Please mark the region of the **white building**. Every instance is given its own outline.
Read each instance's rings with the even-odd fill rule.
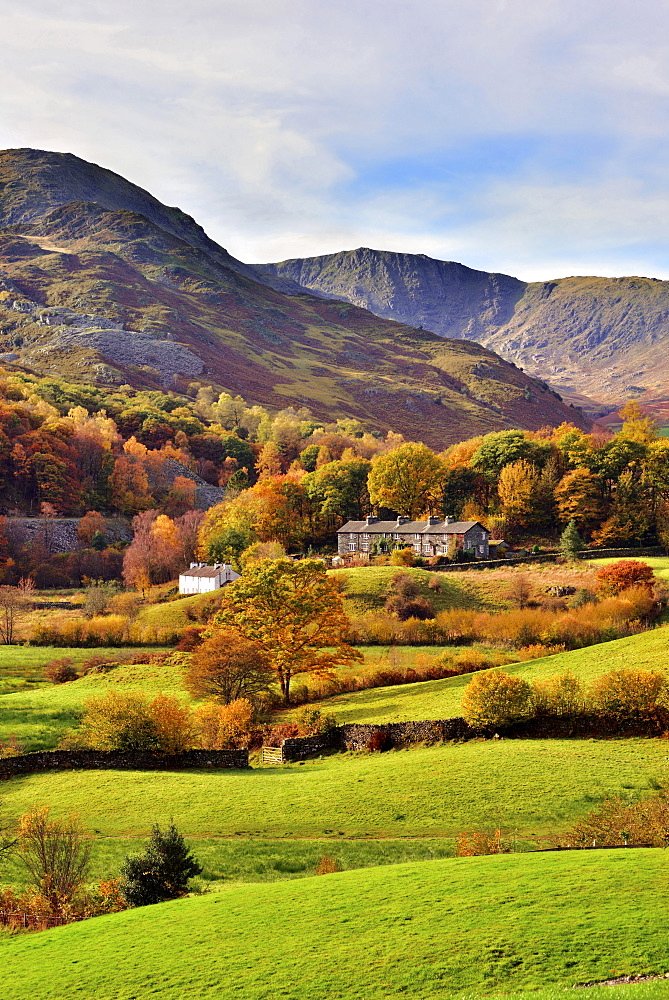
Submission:
[[[234,571],[230,564],[219,564],[209,565],[205,563],[191,563],[190,568],[179,575],[179,593],[186,595],[197,594],[216,590],[238,579],[240,575]]]

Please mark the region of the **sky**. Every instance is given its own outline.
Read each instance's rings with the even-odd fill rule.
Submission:
[[[30,147],[70,152],[114,170],[191,215],[229,252],[246,262],[265,262],[364,247],[430,255],[535,281],[576,274],[669,276],[669,6],[652,0],[268,0],[0,0],[0,148]]]

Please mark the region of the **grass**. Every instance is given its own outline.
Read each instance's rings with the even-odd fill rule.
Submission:
[[[160,629],[172,629],[177,630],[196,623],[185,613],[187,609],[196,609],[211,600],[221,595],[223,590],[219,589],[202,595],[195,595],[176,599],[150,605],[141,609],[138,618],[138,625]]]
[[[432,571],[420,568],[391,566],[365,566],[331,571],[331,575],[342,583],[345,600],[345,606],[349,612],[361,614],[366,611],[383,608],[393,576],[397,573],[409,573],[420,587],[421,596],[427,598],[432,604],[436,612],[458,607],[484,610],[488,606],[477,585],[477,581],[463,580],[456,574],[439,574],[440,587],[439,591],[432,591],[428,585],[430,579],[436,574]]]
[[[531,845],[567,828],[609,794],[637,795],[669,783],[667,743],[660,739],[604,740],[512,740],[443,744],[381,754],[340,754],[291,765],[234,771],[149,772],[109,771],[40,773],[4,781],[2,788],[3,815],[11,819],[35,804],[51,804],[55,814],[79,813],[84,826],[100,837],[146,836],[153,822],[165,822],[173,815],[186,835],[202,839],[225,837],[271,839],[346,839],[451,838],[465,828],[499,826]]]
[[[462,695],[472,675],[462,675],[442,680],[371,689],[331,697],[318,703],[322,709],[335,715],[339,724],[354,722],[379,723],[412,720],[448,718],[459,715]],[[638,668],[666,672],[669,664],[669,629],[665,626],[620,639],[531,661],[508,665],[503,668],[506,672],[519,675],[531,681],[568,670],[587,683],[608,670],[633,666]],[[285,718],[290,718],[293,713],[287,713]]]
[[[169,1000],[268,1000],[277,996],[289,1000],[381,998],[388,1000],[433,1000],[458,997],[477,998],[541,988],[544,1000],[562,994],[555,988],[606,979],[616,974],[664,973],[666,967],[666,868],[664,854],[656,849],[501,856],[404,864],[266,885],[236,885],[214,894],[137,909],[44,932],[0,941],[0,954],[11,973],[3,985],[3,1000],[124,999],[148,996]],[[618,992],[619,997],[666,997],[666,983],[665,994],[653,988]]]

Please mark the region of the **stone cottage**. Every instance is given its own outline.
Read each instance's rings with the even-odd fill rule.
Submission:
[[[411,547],[419,556],[452,555],[457,548],[468,552],[480,559],[487,559],[489,554],[489,532],[479,521],[458,521],[448,517],[442,520],[433,516],[423,521],[411,521],[407,518],[398,517],[396,521],[380,521],[373,515],[362,521],[349,521],[338,530],[338,554],[343,555],[369,552],[373,540],[382,537],[388,540],[390,547]]]

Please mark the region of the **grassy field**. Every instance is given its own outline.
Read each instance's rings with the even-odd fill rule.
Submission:
[[[411,720],[448,718],[459,715],[462,695],[472,676],[467,674],[441,680],[366,690],[334,696],[319,702],[321,708],[334,715],[339,723],[364,722],[378,723]],[[669,670],[669,627],[663,626],[646,632],[616,640],[531,661],[504,666],[505,672],[517,674],[531,681],[568,670],[587,683],[604,672],[630,666],[662,672]],[[290,718],[293,713],[289,712],[285,718]]]
[[[110,771],[41,773],[4,781],[2,787],[3,814],[12,819],[36,803],[51,804],[56,814],[78,813],[87,829],[102,837],[146,836],[153,822],[164,822],[174,815],[185,834],[202,839],[225,837],[273,839],[450,838],[465,828],[500,826],[530,844],[564,830],[608,795],[648,793],[669,783],[669,747],[662,739],[605,740],[511,740],[442,744],[380,754],[338,754],[298,764],[238,771],[149,772]]]
[[[3,1000],[85,1000],[129,1000],[143,995],[169,1000],[274,1000],[311,1000],[327,996],[328,1000],[433,1000],[457,997],[478,998],[540,988],[542,1000],[565,994],[555,989],[626,974],[664,973],[667,966],[665,915],[667,874],[663,851],[640,850],[519,855],[446,860],[398,865],[266,885],[238,885],[210,895],[137,909],[34,935],[0,940],[0,954],[11,973],[3,985]],[[620,998],[666,996],[666,992],[638,987],[617,994]]]

